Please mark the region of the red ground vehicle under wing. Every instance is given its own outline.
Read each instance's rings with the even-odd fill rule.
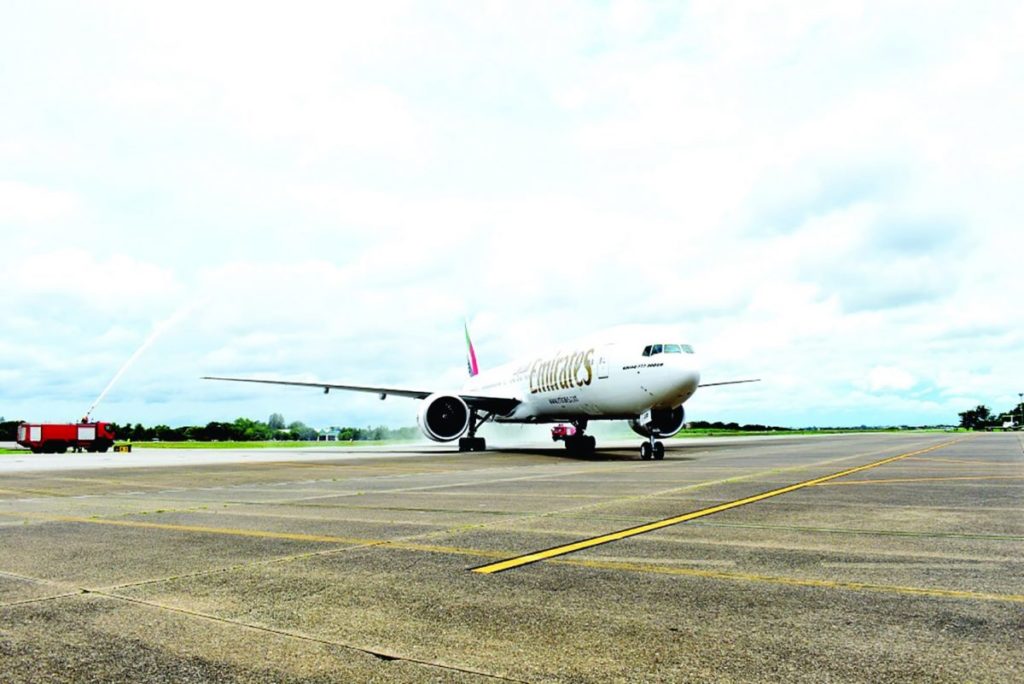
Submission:
[[[564,440],[566,437],[570,437],[576,434],[576,430],[574,426],[563,424],[558,424],[551,428],[552,440],[555,441]]]

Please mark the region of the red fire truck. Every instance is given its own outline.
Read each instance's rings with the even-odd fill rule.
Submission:
[[[56,424],[22,423],[18,426],[17,439],[18,444],[30,448],[33,453],[64,453],[69,449],[83,449],[90,452],[106,452],[114,442],[115,435],[109,423],[101,422],[80,422],[82,423]]]

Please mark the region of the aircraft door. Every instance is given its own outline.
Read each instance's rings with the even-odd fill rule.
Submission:
[[[604,379],[608,378],[609,374],[609,363],[606,356],[602,355],[598,361],[597,368],[598,372],[597,375],[598,379]]]

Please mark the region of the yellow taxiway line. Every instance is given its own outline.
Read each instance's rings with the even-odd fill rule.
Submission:
[[[909,483],[924,482],[1001,480],[1024,480],[1024,476],[950,476],[946,477],[895,478],[885,479],[870,479],[839,482],[831,482],[823,483],[819,486],[838,486]]]
[[[473,572],[483,574],[493,574],[561,556],[600,545],[661,529],[749,504],[823,483],[907,458],[938,450],[962,440],[953,440],[919,450],[897,455],[821,477],[782,487],[751,496],[664,519],[602,535],[597,536],[472,568]]]
[[[926,596],[959,599],[1024,603],[1024,594],[1005,594],[960,590],[932,587],[921,587],[840,580],[830,580],[723,571],[706,570],[649,564],[593,559],[561,559],[552,562],[556,563],[596,569],[708,578],[709,579],[775,584],[794,586]]]
[[[911,459],[945,464],[962,465],[970,465],[974,466],[981,465],[989,465],[1002,466],[1019,467],[1020,463],[1005,461],[971,460],[940,458],[928,457],[930,458],[915,458]]]
[[[49,522],[64,522],[135,528],[164,530],[168,531],[218,535],[236,536],[316,543],[345,544],[361,545],[387,543],[385,540],[371,540],[360,538],[258,530],[239,528],[227,528],[152,522],[132,520],[41,514],[27,512],[23,513],[12,513],[4,512],[0,515],[42,520]]]

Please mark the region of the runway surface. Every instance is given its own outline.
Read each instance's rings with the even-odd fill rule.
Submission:
[[[695,681],[1022,681],[1024,676],[1024,445],[1021,434],[908,433],[671,442],[664,462],[639,461],[633,445],[601,449],[594,458],[570,458],[562,450],[537,448],[461,454],[435,449],[196,452],[137,451],[129,457],[66,454],[44,468],[24,455],[0,455],[0,681]]]

